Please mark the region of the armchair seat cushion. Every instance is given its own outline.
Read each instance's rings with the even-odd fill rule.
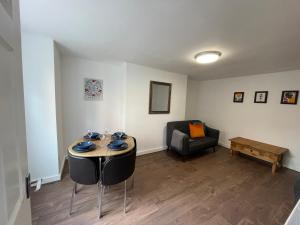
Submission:
[[[198,138],[189,139],[189,147],[191,152],[195,152],[200,150],[201,149],[206,149],[217,145],[218,141],[216,138],[205,136],[206,137]]]

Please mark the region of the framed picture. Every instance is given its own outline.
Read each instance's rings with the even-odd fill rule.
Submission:
[[[102,80],[86,78],[84,80],[84,99],[87,100],[94,101],[103,100],[103,82]]]
[[[244,92],[234,92],[234,95],[233,102],[238,103],[243,103],[244,97]]]
[[[171,96],[172,84],[170,83],[161,82],[155,81],[150,81],[149,108],[149,114],[170,114]]]
[[[255,92],[254,103],[267,103],[268,95],[268,91],[257,91]]]
[[[292,104],[296,105],[297,104],[299,91],[297,90],[293,90],[289,91],[282,91],[281,104]]]

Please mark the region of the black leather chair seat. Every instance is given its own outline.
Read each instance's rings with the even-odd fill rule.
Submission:
[[[214,138],[206,136],[207,137],[199,138],[189,139],[189,147],[190,152],[196,152],[200,150],[198,149],[206,149],[214,146],[217,145],[217,140]]]

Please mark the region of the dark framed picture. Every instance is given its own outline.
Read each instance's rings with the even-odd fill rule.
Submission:
[[[244,92],[234,92],[233,102],[238,103],[243,103],[244,97]]]
[[[297,90],[292,90],[288,91],[282,91],[281,104],[291,104],[296,105],[298,100],[299,91]]]
[[[255,92],[254,103],[267,103],[268,95],[268,91],[257,91]]]
[[[161,82],[157,81],[150,81],[150,85],[149,104],[149,114],[168,114],[170,113],[171,99],[171,94],[172,84],[170,83]]]

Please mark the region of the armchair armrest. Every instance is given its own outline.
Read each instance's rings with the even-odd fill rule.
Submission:
[[[218,140],[219,140],[219,132],[220,134],[219,130],[214,129],[206,126],[207,136],[215,138]]]
[[[181,153],[182,154],[186,154],[188,153],[189,145],[189,136],[186,134],[176,129],[174,129],[172,135],[171,144],[170,148],[175,150]]]

